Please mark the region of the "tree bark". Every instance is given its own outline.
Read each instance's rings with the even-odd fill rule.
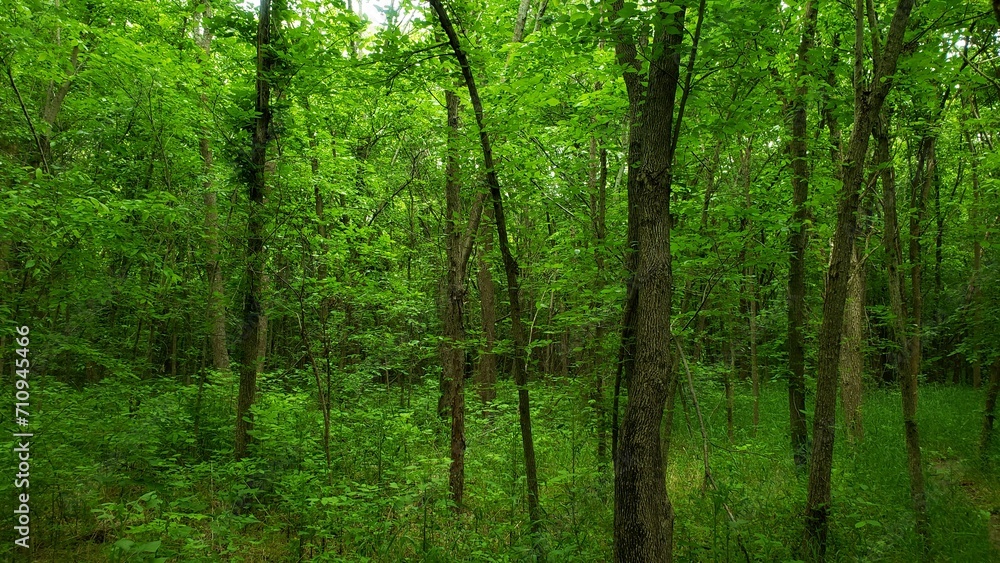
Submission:
[[[512,42],[517,43],[521,42],[523,40],[527,17],[531,2],[531,0],[521,0],[519,6],[513,31]]]
[[[451,412],[451,463],[449,473],[449,484],[456,510],[462,508],[464,491],[465,413],[464,384],[467,351],[465,342],[464,309],[466,290],[464,283],[472,248],[482,213],[483,196],[477,196],[473,204],[464,233],[459,230],[458,222],[461,214],[461,201],[458,156],[459,98],[450,89],[446,93],[447,119],[446,194],[445,237],[448,268],[446,276],[447,293],[444,311],[444,338],[442,347],[444,395],[444,408]]]
[[[914,0],[898,0],[883,51],[875,60],[871,84],[864,84],[860,77],[856,80],[854,118],[851,135],[846,147],[843,169],[843,185],[838,204],[837,220],[828,272],[819,340],[817,385],[813,432],[814,436],[809,471],[804,533],[800,556],[824,561],[827,541],[828,519],[831,500],[831,478],[835,432],[835,419],[840,340],[842,332],[851,257],[858,223],[857,217],[866,155],[874,123],[892,86],[897,63]],[[862,53],[865,46],[862,1],[855,0],[856,31],[856,53]]]
[[[841,373],[841,390],[847,435],[851,443],[863,440],[862,416],[860,408],[862,402],[864,357],[863,353],[864,339],[864,322],[866,277],[864,260],[855,244],[852,259],[844,323],[844,333],[840,351]]]
[[[239,460],[245,457],[253,424],[251,408],[255,401],[257,373],[261,351],[260,341],[262,320],[264,313],[262,305],[262,290],[264,283],[264,198],[266,187],[267,144],[272,115],[270,104],[270,91],[269,76],[274,66],[274,57],[270,50],[270,32],[271,0],[261,0],[257,33],[256,94],[255,109],[256,113],[250,164],[253,176],[248,187],[249,202],[248,213],[246,283],[243,298],[243,323],[241,337],[241,357],[236,419],[235,459]]]
[[[497,357],[493,350],[496,339],[496,291],[488,258],[492,250],[493,236],[491,225],[481,225],[482,246],[478,258],[477,284],[479,288],[481,315],[481,323],[484,336],[484,348],[480,358],[475,382],[479,391],[480,398],[485,405],[496,399]],[[484,212],[489,220],[493,220],[493,213],[491,208],[485,208]]]
[[[629,202],[629,244],[635,246],[633,263],[627,265],[634,274],[628,285],[622,355],[634,350],[632,372],[627,379],[628,400],[622,420],[615,456],[615,500],[614,561],[619,562],[645,561],[654,562],[672,561],[674,512],[665,486],[664,457],[659,435],[672,374],[670,311],[673,291],[670,243],[670,200],[673,156],[676,145],[674,114],[680,71],[678,47],[683,39],[685,8],[671,15],[661,14],[668,22],[654,31],[652,49],[660,54],[651,61],[645,87],[640,81],[638,71],[642,70],[634,41],[621,27],[613,26],[616,54],[620,64],[638,72],[626,72],[624,77],[629,98],[630,133],[628,194]],[[699,8],[698,24],[688,70],[690,74],[704,10],[703,2]],[[614,20],[625,4],[619,0],[613,4],[609,19]],[[634,317],[634,341],[629,341],[630,319]]]
[[[729,341],[727,346],[729,358],[729,365],[728,369],[723,369],[723,378],[726,407],[726,421],[727,437],[730,444],[734,443],[734,399],[733,378],[736,373],[736,358],[734,338],[730,329]]]
[[[447,283],[447,297],[445,307],[443,351],[443,376],[446,387],[445,406],[450,407],[451,427],[449,486],[456,509],[462,508],[464,489],[464,454],[466,445],[464,431],[464,395],[465,337],[463,324],[465,295],[463,266],[456,223],[460,210],[460,203],[455,139],[457,135],[459,103],[457,96],[449,90],[445,93],[448,116],[448,149],[446,179],[446,205],[445,236],[448,260]]]
[[[926,506],[926,498],[917,421],[918,379],[921,370],[922,348],[922,315],[923,307],[922,284],[923,264],[921,239],[923,232],[923,222],[929,190],[935,174],[936,162],[935,150],[936,140],[932,135],[922,137],[920,145],[921,151],[918,168],[919,174],[911,188],[911,204],[909,254],[909,262],[911,277],[911,309],[912,333],[910,343],[909,364],[907,372],[901,376],[902,406],[911,493],[915,516],[915,527],[923,542],[925,552],[929,548],[930,532]]]
[[[963,134],[969,151],[972,180],[972,193],[973,203],[969,213],[969,220],[973,232],[972,269],[967,295],[973,309],[972,339],[978,349],[981,340],[982,322],[981,277],[983,247],[982,249],[983,229],[982,212],[980,208],[981,192],[978,163],[978,151],[969,133],[965,128],[965,121],[963,121]],[[981,351],[977,350],[974,356],[972,364],[972,384],[974,389],[980,389],[982,381],[982,362]],[[963,97],[963,103],[968,98]]]
[[[458,385],[462,384],[462,375],[464,367],[464,349],[460,346],[463,340],[462,327],[462,320],[464,301],[462,282],[464,278],[458,270],[460,257],[459,239],[460,235],[456,226],[461,210],[457,146],[460,102],[458,97],[450,90],[446,91],[447,130],[445,181],[446,208],[444,225],[447,266],[444,291],[443,324],[445,339],[442,343],[442,352],[443,370],[441,376],[441,393],[439,399],[439,413],[443,416],[448,416],[452,411]]]
[[[755,436],[759,422],[759,401],[760,383],[757,350],[757,286],[755,265],[746,263],[746,253],[744,249],[741,253],[741,263],[743,267],[743,300],[748,317],[749,333],[749,365],[753,403],[752,422]],[[752,209],[753,205],[751,190],[751,161],[754,136],[750,136],[741,159],[740,174],[744,197],[744,203],[747,210]],[[744,216],[741,220],[741,232],[745,233],[754,228],[748,217]],[[750,240],[755,240],[755,236],[750,235]]]

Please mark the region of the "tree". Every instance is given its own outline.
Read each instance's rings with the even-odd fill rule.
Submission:
[[[204,176],[203,187],[204,191],[205,217],[206,271],[208,280],[207,319],[209,326],[209,336],[210,350],[213,367],[218,370],[228,370],[230,361],[227,347],[226,314],[224,301],[223,278],[221,273],[217,194],[213,182],[213,154],[209,129],[206,125],[203,134],[199,140],[199,149],[204,165]],[[204,52],[206,68],[210,57],[212,35],[205,20],[210,19],[212,14],[210,4],[206,2],[205,9],[200,15],[202,30],[198,41]],[[206,120],[210,117],[207,92],[201,92],[200,101],[206,115]]]
[[[987,389],[982,428],[980,437],[979,450],[981,460],[985,462],[988,458],[989,450],[992,444],[998,398],[1000,395],[1000,360],[995,360],[990,369],[990,377]]]
[[[671,382],[671,310],[673,290],[670,243],[672,167],[684,105],[682,98],[675,123],[676,95],[680,81],[680,53],[686,8],[675,5],[659,5],[652,11],[656,16],[650,45],[653,55],[647,71],[639,59],[634,33],[618,23],[612,24],[617,59],[623,70],[629,105],[628,192],[628,241],[632,253],[628,264],[630,276],[623,331],[623,351],[634,350],[634,360],[627,380],[628,398],[615,451],[615,508],[614,561],[672,561],[674,513],[665,484],[660,428]],[[688,65],[685,95],[689,92],[692,69],[705,8],[704,0],[699,7],[694,43]],[[625,7],[622,0],[612,3],[608,19],[615,20]],[[640,80],[641,72],[649,73]]]
[[[855,0],[855,99],[853,128],[844,152],[843,187],[839,196],[836,227],[830,264],[827,272],[822,324],[820,330],[813,448],[810,460],[804,536],[801,550],[803,556],[823,560],[825,555],[831,496],[831,477],[835,432],[835,416],[840,347],[851,259],[853,252],[865,161],[872,129],[892,84],[914,0],[899,0],[895,8],[884,46],[875,56],[871,80],[866,82],[863,77],[864,29],[864,9],[861,0]]]
[[[489,133],[484,126],[483,107],[469,62],[441,0],[429,0],[448,39],[449,45],[461,68],[475,114],[486,173],[486,178],[492,200],[499,245],[504,264],[511,312],[512,330],[515,349],[513,377],[518,388],[518,410],[528,489],[527,498],[532,531],[537,535],[541,528],[537,473],[537,465],[535,457],[526,369],[524,357],[527,349],[527,335],[523,325],[519,293],[518,266],[510,250],[501,191],[493,157]],[[540,548],[536,538],[536,550]]]
[[[494,351],[496,339],[496,292],[491,270],[491,265],[487,258],[492,249],[493,236],[492,231],[493,227],[481,222],[480,229],[480,235],[482,239],[482,246],[478,256],[477,273],[477,284],[479,289],[481,316],[481,326],[484,336],[484,348],[479,357],[479,362],[475,380],[482,402],[487,404],[496,398],[495,386],[497,378],[497,355]],[[493,218],[493,213],[491,207],[484,210],[488,220]]]
[[[796,84],[791,102],[786,102],[790,116],[789,126],[791,135],[788,146],[792,169],[792,180],[793,228],[789,236],[790,258],[788,290],[788,332],[787,336],[790,372],[788,385],[791,445],[795,463],[799,466],[804,466],[806,461],[807,435],[805,412],[805,367],[804,344],[806,286],[805,257],[808,235],[808,211],[806,207],[808,196],[807,125],[806,98],[809,92],[808,79],[810,65],[809,56],[814,44],[818,14],[818,0],[808,0],[805,5],[801,27],[801,38],[796,56]]]
[[[843,334],[840,353],[840,362],[841,394],[844,410],[847,437],[853,442],[863,439],[863,428],[861,408],[863,389],[864,353],[864,323],[865,317],[866,257],[861,253],[865,250],[856,243],[852,254],[850,278],[848,284],[848,293],[845,312]]]
[[[482,212],[482,195],[477,196],[469,213],[468,224],[463,233],[459,231],[458,224],[461,208],[458,156],[459,98],[449,89],[446,94],[448,141],[447,151],[445,236],[448,264],[446,285],[447,293],[444,314],[444,341],[442,346],[444,393],[442,397],[445,406],[450,409],[452,429],[451,438],[451,464],[449,482],[456,508],[462,506],[464,487],[465,413],[464,386],[466,359],[466,347],[463,309],[466,297],[464,284],[467,274],[467,268]]]
[[[261,327],[263,315],[262,292],[265,272],[264,237],[265,217],[264,212],[265,194],[267,190],[267,147],[269,140],[272,112],[270,101],[270,82],[275,60],[271,47],[271,0],[261,0],[258,18],[256,49],[256,90],[253,138],[250,154],[248,196],[247,253],[246,257],[245,288],[243,296],[243,320],[241,336],[241,355],[236,417],[236,437],[234,451],[237,461],[246,455],[250,437],[249,433],[253,426],[251,409],[256,397],[257,373],[260,367],[261,345]]]

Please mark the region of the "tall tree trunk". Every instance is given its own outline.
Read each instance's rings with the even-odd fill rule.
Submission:
[[[479,256],[477,279],[480,291],[482,327],[486,342],[476,375],[476,382],[482,402],[488,403],[496,398],[495,386],[497,374],[497,356],[493,351],[496,335],[495,287],[487,257],[492,250],[492,232],[487,228],[483,233],[483,249]],[[511,42],[519,43],[524,39],[526,22],[531,0],[521,0],[513,29]],[[511,50],[506,61],[505,70],[513,59],[514,51]],[[486,208],[488,219],[495,220],[493,210]]]
[[[757,334],[757,311],[758,305],[756,291],[756,284],[754,282],[753,291],[750,297],[750,348],[751,376],[753,403],[753,411],[752,420],[754,428],[754,434],[756,435],[759,423],[760,403],[760,381]]]
[[[841,395],[844,408],[848,439],[853,442],[863,440],[863,426],[860,408],[863,396],[865,296],[866,288],[866,262],[856,242],[852,252],[844,326],[844,335],[840,350],[841,372]],[[823,119],[827,125],[830,144],[830,156],[836,179],[843,181],[843,164],[841,152],[841,131],[830,101],[825,94],[822,107]],[[837,88],[835,67],[840,58],[834,50],[825,79],[832,90]],[[876,149],[875,166],[886,164],[880,158],[882,146],[881,141]],[[835,35],[833,45],[835,50],[839,45],[839,35]],[[888,159],[888,141],[886,137],[885,154]],[[860,208],[859,213],[867,212],[864,208]]]
[[[903,419],[912,499],[914,509],[916,530],[924,543],[924,551],[929,548],[930,531],[926,506],[926,498],[917,421],[918,379],[921,370],[922,348],[922,315],[923,307],[922,284],[923,263],[921,239],[923,232],[923,223],[930,186],[935,175],[936,161],[935,149],[936,139],[929,135],[923,137],[920,144],[921,150],[919,168],[919,178],[913,183],[911,193],[911,204],[909,254],[909,262],[911,277],[911,310],[912,330],[908,369],[901,379]]]
[[[464,309],[466,290],[464,284],[469,260],[482,213],[483,196],[477,196],[470,212],[464,234],[460,231],[458,223],[461,213],[458,140],[459,116],[460,105],[459,98],[449,89],[446,93],[447,121],[447,148],[445,181],[446,203],[445,228],[446,251],[448,262],[446,296],[444,311],[444,338],[442,346],[444,394],[442,398],[451,415],[451,464],[449,474],[449,484],[456,510],[462,508],[464,490],[465,412],[464,384],[467,355],[465,338]]]
[[[705,236],[708,228],[711,202],[716,192],[717,174],[719,166],[721,149],[723,144],[722,140],[718,140],[712,152],[712,156],[706,168],[706,187],[701,210],[699,228],[699,234]],[[712,283],[710,279],[704,282],[701,293],[701,301],[696,308],[697,319],[695,323],[693,342],[693,359],[696,363],[701,361],[706,334],[707,316],[701,312],[707,303]],[[686,312],[690,309],[682,307],[682,312]]]
[[[851,443],[863,440],[863,428],[860,408],[862,404],[864,355],[863,356],[864,337],[865,285],[866,279],[864,258],[860,254],[856,244],[852,257],[844,324],[844,333],[840,351],[841,373],[841,394],[844,410],[847,434]]]
[[[457,269],[460,249],[458,245],[460,234],[456,226],[461,210],[457,146],[458,136],[460,100],[450,89],[446,91],[447,130],[445,184],[446,207],[445,214],[445,240],[447,268],[444,284],[443,326],[445,339],[442,343],[442,352],[443,369],[440,382],[439,413],[442,417],[447,416],[452,412],[458,385],[462,384],[462,375],[464,367],[464,350],[461,346],[463,338],[462,329],[462,318],[464,307],[464,297],[461,293],[463,279]]]
[[[523,39],[527,17],[531,2],[531,0],[521,0],[519,6],[517,15],[513,31],[512,42],[517,43],[521,42]]]
[[[733,378],[736,374],[736,355],[735,350],[734,335],[731,328],[727,345],[729,358],[729,365],[728,369],[723,369],[723,378],[726,407],[726,421],[727,437],[730,444],[734,443],[734,399]]]
[[[215,190],[212,176],[213,168],[213,156],[209,128],[204,126],[199,141],[199,148],[203,163],[203,196],[205,207],[205,242],[207,255],[206,264],[208,283],[208,294],[206,311],[209,328],[210,355],[213,367],[217,370],[228,371],[230,362],[227,345],[225,300],[220,262],[220,249],[217,194]],[[202,29],[199,42],[204,52],[206,65],[210,55],[212,36],[204,19],[211,17],[211,6],[206,2],[206,7],[201,16],[201,25]],[[200,97],[202,109],[207,118],[210,112],[206,92],[201,92]]]
[[[325,212],[325,200],[321,190],[320,163],[317,152],[319,143],[317,139],[316,132],[307,120],[307,134],[310,153],[310,166],[315,212],[316,226],[320,247],[319,252],[320,258],[316,273],[317,282],[323,295],[320,299],[318,311],[320,338],[326,370],[325,386],[306,330],[304,305],[301,310],[300,335],[308,354],[315,380],[319,405],[323,416],[323,446],[328,478],[328,483],[332,484],[333,478],[330,443],[331,433],[331,372],[330,365],[331,345],[327,328],[331,300],[324,289],[328,274],[327,258],[328,248],[327,238],[328,234]],[[308,94],[303,97],[303,108],[307,113],[311,112]]]
[[[674,373],[672,369],[670,313],[673,290],[670,243],[670,202],[673,157],[679,128],[675,128],[674,113],[680,73],[679,46],[683,39],[685,7],[671,15],[659,14],[674,23],[655,30],[652,43],[653,51],[659,53],[650,66],[646,84],[640,82],[638,73],[641,69],[634,40],[620,27],[614,26],[616,56],[621,65],[637,72],[625,72],[625,79],[629,100],[630,132],[628,197],[629,201],[629,245],[635,245],[633,274],[628,290],[622,352],[634,347],[633,371],[627,379],[628,400],[622,420],[615,457],[615,502],[614,557],[616,562],[646,561],[655,562],[672,561],[674,512],[665,486],[664,458],[660,434],[664,410]],[[704,11],[704,1],[699,7],[697,28],[688,68],[688,88]],[[634,313],[634,342],[628,343],[630,315]],[[625,5],[619,0],[612,5],[611,19]],[[676,124],[683,116],[683,96]]]
[[[759,419],[759,393],[760,389],[759,370],[757,352],[757,287],[755,266],[746,264],[746,254],[744,250],[741,254],[741,263],[743,267],[743,299],[748,318],[749,332],[749,366],[752,389],[753,407],[752,419],[754,434],[756,435]],[[753,205],[751,190],[752,179],[751,174],[751,162],[753,142],[752,134],[747,140],[747,144],[741,159],[740,174],[744,197],[744,203],[747,210],[752,209]],[[747,216],[741,218],[741,232],[745,232],[755,229]],[[752,235],[749,240],[757,240]]]
[[[970,134],[965,130],[964,135],[970,153],[973,195],[973,202],[969,217],[973,232],[973,259],[971,279],[968,294],[973,310],[972,338],[977,348],[981,340],[982,322],[981,282],[982,258],[983,250],[982,246],[983,230],[980,207],[981,193],[978,164],[978,152]],[[982,377],[982,352],[978,349],[973,360],[972,379],[973,388],[977,389],[981,387]]]
[[[484,125],[484,112],[468,59],[460,43],[459,39],[441,0],[429,0],[448,39],[451,48],[461,68],[475,114],[486,171],[486,177],[492,201],[499,245],[506,274],[511,313],[512,333],[515,345],[513,376],[518,389],[518,408],[526,475],[529,516],[533,533],[537,536],[541,530],[541,514],[539,502],[537,472],[530,414],[530,401],[527,385],[525,354],[527,350],[527,333],[523,324],[518,282],[519,268],[510,250],[509,240],[500,187],[492,152],[490,137]],[[536,541],[536,549],[540,549],[540,544]]]
[[[893,78],[914,0],[898,0],[883,51],[875,57],[873,77],[866,85],[860,75],[865,42],[862,0],[855,0],[855,46],[856,68],[854,121],[850,138],[846,146],[843,170],[843,185],[838,204],[837,220],[828,272],[819,339],[818,366],[813,446],[809,468],[805,521],[801,557],[823,560],[825,556],[831,496],[831,485],[840,340],[842,332],[850,266],[858,220],[857,216],[866,156],[873,125],[893,84]]]
[[[243,322],[241,338],[241,355],[236,427],[235,457],[238,461],[245,456],[250,438],[249,433],[253,426],[251,408],[255,401],[257,373],[261,351],[261,323],[264,312],[261,304],[265,261],[263,240],[264,232],[264,198],[266,187],[267,144],[272,115],[270,104],[270,93],[269,76],[274,67],[274,57],[270,50],[270,32],[271,0],[261,0],[257,33],[256,94],[255,108],[256,114],[250,164],[253,174],[249,187],[248,225],[245,288],[243,298]]]
[[[463,321],[465,296],[464,275],[458,229],[456,223],[461,212],[458,170],[458,157],[456,144],[458,132],[459,98],[449,89],[446,93],[448,136],[446,174],[446,202],[445,237],[448,262],[443,345],[443,377],[446,391],[443,396],[446,408],[450,407],[451,421],[451,432],[449,484],[456,510],[462,508],[464,489],[464,453],[466,445],[464,431],[464,372],[466,351]]]
[[[808,93],[809,55],[814,44],[819,0],[807,0],[801,26],[801,38],[796,57],[796,86],[793,97],[789,104],[791,138],[788,147],[791,159],[792,177],[793,227],[789,236],[790,256],[788,290],[788,343],[789,371],[788,389],[791,445],[794,460],[797,466],[804,467],[806,462],[807,436],[805,413],[805,356],[804,347],[806,278],[805,267],[805,255],[808,238],[808,211],[806,204],[808,197],[807,127],[806,100]]]
[[[480,358],[475,382],[478,388],[481,401],[487,404],[493,401],[496,396],[495,386],[497,378],[497,355],[493,350],[496,339],[496,291],[488,258],[492,250],[493,238],[492,225],[484,224],[481,229],[482,245],[478,258],[477,282],[479,289],[481,313],[481,321],[484,338],[484,348]],[[493,212],[491,208],[485,208],[484,212],[489,220],[493,220]]]
[[[606,227],[607,150],[598,147],[598,139],[591,135],[589,150],[588,183],[592,213],[592,220],[596,243],[594,255],[597,272],[594,287],[598,294],[604,286]],[[589,365],[593,373],[594,385],[592,396],[594,403],[598,461],[602,466],[607,458],[607,437],[603,363],[600,358],[606,331],[606,325],[599,320],[594,328],[593,340],[591,346]],[[595,309],[600,309],[602,303],[595,301],[590,305]],[[601,83],[596,83],[595,90],[601,90]]]

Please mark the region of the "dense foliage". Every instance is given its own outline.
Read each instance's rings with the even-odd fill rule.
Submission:
[[[1000,561],[1000,440],[990,434],[1000,381],[1000,255],[992,244],[1000,227],[1000,23],[987,2],[917,1],[909,13],[894,73],[880,81],[896,2],[659,2],[455,1],[447,4],[456,44],[431,6],[407,1],[369,6],[323,0],[206,1],[16,0],[0,8],[0,377],[11,400],[0,418],[12,430],[20,326],[30,327],[32,548],[26,553],[6,526],[0,553],[36,561],[397,561],[622,561],[614,507],[630,501],[615,484],[618,447],[631,451],[630,418],[645,395],[643,317],[652,274],[667,272],[672,293],[657,340],[671,355],[658,365],[667,416],[657,423],[673,514],[673,556],[681,560],[781,561],[816,558],[802,511],[815,483],[801,464],[811,453],[789,425],[795,258],[801,259],[805,419],[811,437],[817,400],[833,409],[816,384],[837,276],[835,239],[844,228],[845,173],[859,169],[843,314],[837,415],[826,559]],[[677,65],[669,108],[666,187],[634,148],[665,155],[647,122],[667,60]],[[644,181],[665,205],[665,270],[649,269],[640,193]],[[865,106],[884,83],[887,90],[858,161],[848,155]],[[17,507],[17,456],[7,455],[0,484],[5,515]],[[243,399],[250,403],[246,456],[234,431]],[[634,297],[640,320],[638,341],[628,314]],[[794,179],[808,179],[807,200],[798,198]],[[923,531],[918,499],[925,499],[929,531]],[[926,477],[926,492],[914,489],[914,472]],[[522,355],[527,384],[516,381]],[[515,278],[520,304],[507,292]]]

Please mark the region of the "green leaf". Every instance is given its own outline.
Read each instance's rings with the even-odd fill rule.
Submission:
[[[142,552],[155,553],[159,548],[162,542],[159,540],[148,542],[139,545],[133,549],[137,552]]]
[[[115,542],[114,547],[124,551],[128,551],[131,547],[135,545],[134,541],[127,539],[122,539]]]

